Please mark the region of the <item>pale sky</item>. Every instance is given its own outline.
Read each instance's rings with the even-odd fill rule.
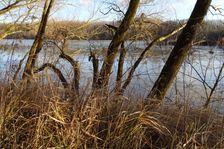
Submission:
[[[127,4],[128,0],[66,0],[67,5],[59,6],[58,5],[59,10],[58,10],[53,14],[54,18],[65,20],[65,19],[76,20],[87,20],[89,19],[104,20],[108,21],[116,19],[119,16],[114,13],[109,15],[104,15],[100,12],[105,12],[109,9],[107,4],[105,3],[110,2],[111,2],[115,3],[119,5],[124,12],[126,7],[127,9]],[[190,15],[195,3],[196,3],[196,0],[154,0],[153,2],[148,4],[146,7],[146,5],[142,5],[141,4],[142,8],[139,13],[144,12],[148,14],[156,14],[155,17],[158,13],[161,18],[166,20],[187,19]],[[213,0],[212,5],[219,8],[223,8],[224,9],[224,0]],[[207,20],[208,19],[220,19],[224,20],[224,16],[219,15],[215,15],[215,16],[210,12],[208,12]],[[148,0],[141,0],[144,1],[150,1]],[[223,11],[223,15],[224,15],[224,10]]]
[[[53,14],[54,18],[65,20],[67,19],[74,20],[81,20],[81,21],[90,19],[93,20],[104,20],[109,21],[114,20],[119,17],[115,13],[108,15],[104,15],[100,12],[105,12],[109,9],[107,4],[105,3],[110,2],[112,2],[118,4],[124,12],[127,7],[128,0],[66,0],[66,5],[60,6],[58,11]],[[196,0],[154,0],[153,2],[148,4],[149,5],[140,5],[143,7],[140,11],[139,13],[145,12],[147,14],[159,14],[160,18],[167,20],[187,19],[190,15],[193,9],[196,2]],[[212,5],[216,6],[216,7],[224,9],[224,4],[224,0],[213,0]],[[207,18],[208,19],[219,19],[224,20],[224,16],[219,15],[213,15],[209,11]],[[144,1],[150,1],[148,0],[141,0]],[[224,10],[223,11],[223,15],[224,15]]]
[[[94,21],[98,20],[103,21],[111,21],[123,18],[121,13],[119,14],[112,11],[108,15],[104,15],[110,8],[108,3],[114,3],[118,5],[121,10],[125,12],[128,6],[129,0],[57,0],[55,7],[51,14],[53,19],[60,20],[76,20],[83,21],[90,20]],[[164,20],[175,20],[188,19],[194,7],[196,0],[141,0],[141,4],[138,10],[138,15],[144,12],[147,15],[154,17],[158,17]],[[213,15],[211,12],[218,14],[220,12],[216,11],[216,13],[211,7],[206,18],[207,19],[220,20],[224,20],[224,0],[212,0],[212,5],[222,11],[222,15]],[[4,22],[5,21],[10,21],[15,16],[4,16],[0,17],[0,21]],[[19,14],[24,11],[19,11],[19,9],[14,11],[15,15]],[[42,12],[40,11],[38,15],[40,16]],[[146,4],[144,2],[146,2],[153,1]]]

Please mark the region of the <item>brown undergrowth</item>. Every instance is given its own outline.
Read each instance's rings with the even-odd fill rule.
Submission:
[[[181,107],[164,105],[158,109],[145,111],[141,101],[131,100],[127,100],[127,97],[121,97],[116,95],[98,96],[90,96],[83,94],[78,98],[69,90],[65,90],[52,84],[44,85],[35,84],[34,87],[23,89],[20,85],[11,90],[10,87],[2,85],[1,89],[0,108],[0,148],[76,148],[80,149],[85,148],[117,148],[121,149],[154,148],[176,148],[180,149],[197,148],[210,148],[219,149],[224,148],[224,134],[223,115],[218,114],[208,110],[192,108],[188,105]]]

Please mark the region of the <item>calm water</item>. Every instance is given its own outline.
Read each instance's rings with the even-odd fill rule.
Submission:
[[[213,86],[219,72],[220,68],[224,61],[224,49],[217,47],[197,46],[192,49],[191,53],[181,69],[167,98],[175,97],[175,100],[186,100],[191,99],[190,103],[197,104],[199,102],[204,103],[206,96],[202,81],[204,80],[211,86]],[[167,57],[169,52],[172,48],[171,46],[156,46],[153,50],[142,62],[136,71],[135,75],[128,89],[128,94],[132,94],[138,96],[144,96],[148,93],[161,70]],[[1,81],[4,81],[12,76],[16,69],[20,60],[24,57],[25,53],[29,50],[33,40],[2,40],[0,43],[0,70],[1,75],[0,77]],[[80,62],[81,70],[81,86],[84,87],[90,83],[92,78],[92,64],[88,60],[88,52],[83,53],[79,51],[87,51],[90,47],[93,49],[101,49],[105,51],[108,46],[110,41],[106,40],[102,41],[68,41],[68,52],[72,55],[74,59]],[[59,51],[51,45],[46,44],[40,54],[38,62],[39,66],[45,62],[53,63],[62,70],[64,74],[68,79],[72,79],[72,70],[70,65],[65,61],[58,58]],[[125,46],[129,50],[127,58],[126,57],[124,72],[126,72],[133,64],[140,53],[133,49],[140,49],[145,47],[147,45],[142,41],[134,42],[128,41]],[[214,100],[218,100],[216,106],[224,107],[222,100],[224,100],[224,79],[220,80],[220,81],[214,96]],[[113,86],[117,69],[118,58],[116,59],[111,77],[111,86]],[[101,63],[102,64],[103,57],[100,55]],[[224,78],[224,72],[221,77]],[[57,80],[55,76],[53,80]],[[50,71],[49,74],[53,75]]]

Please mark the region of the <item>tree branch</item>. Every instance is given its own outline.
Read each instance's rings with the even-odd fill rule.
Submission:
[[[143,59],[146,53],[147,52],[156,44],[165,40],[174,35],[180,31],[184,28],[186,24],[185,24],[180,27],[165,35],[159,37],[153,40],[145,49],[141,54],[137,60],[131,68],[131,70],[130,70],[127,78],[122,87],[122,92],[121,90],[122,94],[126,89],[127,87],[130,83],[134,73],[136,69],[139,65],[140,63]]]
[[[53,65],[54,64],[48,63],[43,64],[40,68],[39,68],[34,71],[34,73],[38,73],[42,71],[47,68],[49,68],[53,70],[54,72],[58,77],[61,81],[63,86],[65,87],[63,88],[68,88],[69,85],[67,81],[60,70]]]

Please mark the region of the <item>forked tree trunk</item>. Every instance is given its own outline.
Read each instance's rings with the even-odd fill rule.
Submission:
[[[186,26],[183,30],[178,39],[176,44],[173,49],[159,76],[152,89],[148,95],[146,101],[150,99],[151,99],[151,102],[146,104],[151,104],[155,103],[156,104],[161,102],[164,98],[166,94],[177,74],[182,64],[186,58],[191,48],[193,39],[194,39],[196,32],[196,31],[202,22],[206,14],[211,3],[211,0],[197,0],[196,4],[192,13],[189,20],[188,21]]]
[[[50,13],[50,9],[52,8],[54,1],[55,0],[46,0],[45,3],[43,12],[41,20],[38,31],[33,44],[30,50],[28,58],[23,74],[23,79],[28,79],[33,77],[34,65],[35,67],[36,60],[39,53],[40,52],[43,45],[43,42],[46,28],[48,17]]]
[[[108,48],[107,54],[104,61],[103,65],[101,69],[99,77],[97,81],[97,88],[102,88],[107,86],[109,81],[109,79],[114,61],[120,45],[124,39],[124,38],[129,27],[134,19],[136,13],[140,0],[130,0],[129,6],[124,18],[116,32]]]
[[[119,93],[121,92],[122,79],[123,75],[123,70],[125,59],[126,54],[126,50],[124,45],[125,43],[125,41],[122,41],[120,50],[119,63],[118,61],[117,75],[116,80],[115,91]],[[117,27],[112,25],[106,24],[107,27],[111,29],[114,34],[116,32],[118,28]]]

